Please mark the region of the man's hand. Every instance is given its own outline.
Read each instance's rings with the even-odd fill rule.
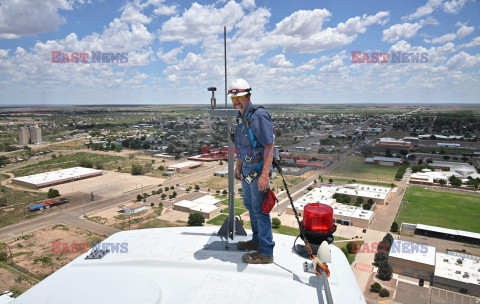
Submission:
[[[234,173],[234,177],[238,180],[241,180],[241,166],[237,166],[235,169]]]
[[[258,187],[259,191],[264,191],[268,189],[269,183],[269,177],[268,175],[264,175],[262,174],[259,178],[258,183]]]

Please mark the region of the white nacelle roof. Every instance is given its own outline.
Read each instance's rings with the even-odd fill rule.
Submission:
[[[93,260],[85,260],[87,253],[83,254],[21,295],[11,303],[33,304],[96,303],[146,303],[206,303],[210,304],[287,303],[327,303],[325,298],[322,278],[315,274],[304,272],[303,263],[307,260],[292,252],[292,247],[295,237],[283,235],[274,234],[275,247],[274,256],[275,262],[271,264],[252,265],[244,263],[241,258],[245,251],[225,250],[225,239],[217,236],[218,227],[183,227],[179,228],[163,228],[123,231],[110,236],[102,243],[128,243],[128,253],[110,252],[101,259]],[[330,246],[332,254],[332,262],[328,264],[331,274],[328,279],[334,303],[366,303],[349,264],[341,250],[335,246]],[[251,236],[236,236],[234,242],[248,240]]]

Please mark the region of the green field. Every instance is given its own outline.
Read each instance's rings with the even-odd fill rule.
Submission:
[[[364,164],[364,158],[356,157],[349,157],[345,163],[331,173],[332,176],[340,176],[342,177],[359,179],[374,180],[390,182],[394,181],[394,178],[397,171],[397,167],[394,167],[375,165]]]
[[[28,212],[27,207],[34,204],[33,202],[39,203],[47,198],[47,194],[42,192],[35,192],[13,189],[2,185],[0,188],[0,194],[1,204],[6,203],[5,207],[0,208],[0,227],[7,226],[22,220],[30,219],[46,212],[51,212],[50,210],[44,210],[45,212]]]
[[[447,228],[456,229],[480,233],[480,195],[461,193],[443,190],[436,190],[426,189],[419,187],[409,187],[402,206],[398,220],[399,224],[405,222],[414,224],[418,223]]]

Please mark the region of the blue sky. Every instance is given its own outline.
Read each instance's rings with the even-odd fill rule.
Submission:
[[[205,88],[212,86],[218,87],[217,100],[223,100],[223,26],[227,26],[228,78],[245,78],[252,85],[253,101],[258,104],[283,103],[479,103],[480,89],[480,2],[475,0],[369,1],[290,1],[286,0],[200,1],[140,0],[115,1],[101,0],[0,0],[0,105],[55,104],[208,104],[210,94]],[[375,52],[383,53],[428,54],[428,63],[389,63],[352,63],[352,51],[367,53],[369,57]],[[88,63],[52,63],[52,51],[89,54]],[[106,53],[128,53],[128,63],[91,63],[91,56],[94,51]]]

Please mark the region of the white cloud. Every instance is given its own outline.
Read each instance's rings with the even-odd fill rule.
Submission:
[[[247,9],[250,8],[254,8],[256,6],[255,1],[256,0],[243,0],[241,3],[242,7],[247,8]]]
[[[471,42],[460,45],[459,48],[468,48],[475,47],[479,45],[480,45],[480,36],[476,37],[471,41]]]
[[[175,16],[171,18],[162,25],[160,36],[160,41],[173,41],[177,40],[185,44],[195,44],[201,41],[204,36],[219,34],[223,32],[223,27],[226,26],[230,29],[243,17],[244,13],[241,5],[233,1],[229,1],[223,8],[216,8],[212,5],[203,6],[197,3],[193,3],[191,7],[180,16]]]
[[[273,30],[272,34],[277,35],[282,35],[294,37],[305,38],[310,37],[316,33],[322,28],[324,21],[328,20],[331,14],[328,10],[324,9],[316,9],[311,11],[301,10],[297,11],[292,14],[284,19],[280,22],[276,24],[276,28]]]
[[[178,54],[182,52],[183,48],[184,47],[177,47],[179,48],[175,48],[170,51],[166,53],[162,53],[164,52],[160,49],[157,53],[158,58],[162,60],[164,63],[169,64],[173,64],[177,62],[178,62],[177,57]]]
[[[425,39],[423,40],[427,43],[444,43],[456,39],[457,35],[452,33],[448,34],[446,34],[440,37],[433,38],[432,40]]]
[[[403,20],[410,20],[417,19],[424,16],[429,15],[438,7],[442,4],[442,0],[428,0],[426,4],[425,5],[418,8],[415,12],[410,15],[402,17]]]
[[[402,37],[409,38],[414,37],[419,29],[422,28],[422,25],[418,23],[406,23],[402,24],[398,24],[394,25],[383,31],[383,39],[381,40],[386,41],[392,43],[398,40]]]
[[[423,40],[427,43],[443,43],[457,39],[460,39],[472,33],[474,29],[474,27],[468,27],[464,25],[462,25],[459,29],[456,34],[452,33],[446,34],[440,37],[433,38],[432,40],[425,39]]]
[[[324,24],[322,23],[332,14],[326,10],[316,10],[312,11],[300,11],[295,13],[281,21],[273,31],[264,39],[263,44],[267,47],[271,48],[279,45],[284,47],[284,52],[291,53],[314,53],[329,49],[337,48],[352,42],[357,38],[357,34],[365,33],[366,27],[375,23],[384,24],[389,15],[389,12],[380,12],[375,15],[351,18],[344,23],[340,23],[334,28],[329,27],[324,29],[320,27]]]
[[[120,20],[131,23],[150,23],[152,20],[152,18],[148,17],[141,13],[141,9],[137,7],[134,7],[133,3],[127,3],[123,10],[123,12],[120,18]]]
[[[447,1],[443,4],[443,8],[445,12],[453,14],[456,14],[461,10],[468,0],[450,0],[452,1]]]
[[[9,57],[8,56],[9,50],[7,49],[0,49],[0,59],[4,59]]]
[[[464,68],[476,67],[480,66],[480,55],[477,55],[479,54],[473,56],[469,54],[462,51],[451,58],[450,58],[446,64],[447,68],[450,70],[456,70]]]
[[[152,12],[156,15],[172,15],[177,13],[177,7],[178,6],[174,5],[169,6],[163,5],[158,7]]]
[[[474,27],[468,27],[464,25],[457,31],[457,39],[460,39],[472,33],[474,29]]]
[[[320,73],[331,73],[338,72],[339,70],[343,65],[343,61],[339,58],[338,58],[326,65],[321,67],[319,70]]]
[[[34,0],[22,0],[10,1],[2,0],[0,7],[0,38],[9,39],[13,39],[27,35],[31,35],[58,30],[59,26],[66,22],[65,18],[59,14],[59,10],[72,10],[73,1],[61,0],[44,0],[40,1]]]
[[[285,68],[292,67],[293,65],[293,63],[292,63],[286,59],[284,54],[279,54],[273,57],[268,60],[270,67],[277,68]]]

